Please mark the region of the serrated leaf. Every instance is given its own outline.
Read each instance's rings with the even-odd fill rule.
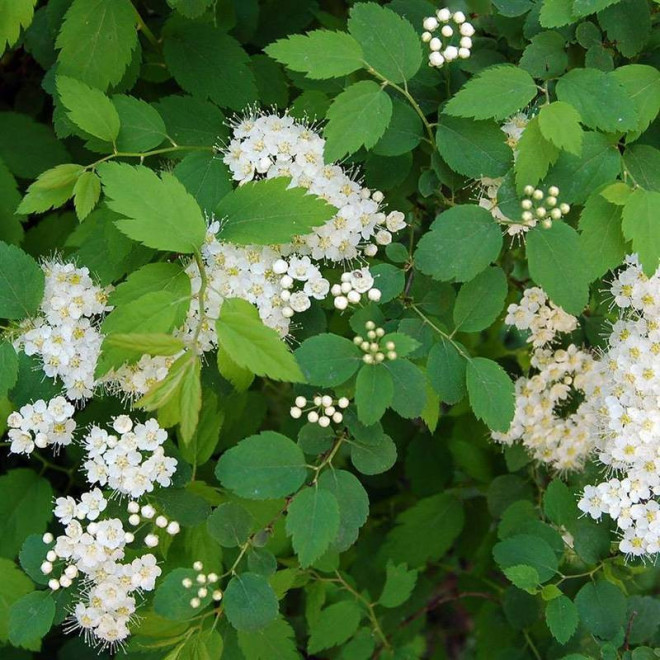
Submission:
[[[660,201],[660,192],[646,190],[638,188],[630,196],[623,209],[622,231],[626,239],[632,241],[633,250],[638,254],[645,273],[650,276],[657,268],[660,255],[660,231],[658,231],[657,214],[658,205]]]
[[[326,142],[324,156],[326,162],[336,161],[357,151],[362,147],[370,148],[374,146],[387,130],[392,114],[392,101],[382,87],[373,81],[366,80],[351,84],[334,99],[326,115],[328,121],[323,132]]]
[[[254,521],[250,514],[245,508],[234,502],[226,502],[217,507],[209,517],[206,523],[207,529],[210,536],[218,541],[219,544],[224,547],[236,547],[242,545],[248,538],[253,527]]]
[[[9,613],[9,641],[16,646],[25,646],[41,639],[51,628],[56,611],[55,602],[50,591],[35,591],[24,596],[12,604]]]
[[[652,23],[649,4],[644,0],[620,0],[598,13],[598,22],[605,32],[609,41],[616,45],[617,50],[627,58],[632,58],[639,54],[647,43],[651,34]]]
[[[201,379],[201,359],[197,356],[188,361],[186,368],[181,380],[179,400],[179,406],[180,432],[183,443],[188,444],[192,438],[197,426],[202,402]]]
[[[524,564],[518,564],[504,569],[503,571],[507,578],[511,581],[513,585],[532,594],[536,592],[540,579],[535,567]]]
[[[12,47],[17,41],[22,29],[27,29],[33,19],[36,0],[0,0],[0,57],[7,46]]]
[[[228,168],[222,160],[215,153],[197,152],[189,153],[174,169],[173,173],[184,185],[188,191],[195,199],[203,210],[208,214],[213,213],[221,199],[232,191],[232,179]]]
[[[117,138],[117,147],[120,151],[129,152],[144,152],[159,146],[166,138],[166,128],[163,120],[155,108],[145,101],[126,95],[113,95],[112,102],[117,111],[120,122],[120,129]]]
[[[544,138],[539,126],[539,120],[535,116],[527,125],[517,145],[518,153],[514,165],[517,188],[520,194],[527,185],[535,186],[540,180],[544,179],[551,165],[555,163],[559,155],[559,150],[554,144]]]
[[[380,597],[377,603],[384,607],[391,608],[397,607],[407,601],[411,594],[415,586],[417,579],[418,571],[413,569],[408,569],[407,563],[397,564],[389,560],[386,567],[386,580]]]
[[[573,6],[573,0],[543,0],[539,17],[540,25],[544,27],[560,27],[578,21],[578,16],[574,13]]]
[[[468,361],[466,375],[467,389],[471,406],[475,416],[485,422],[488,427],[495,431],[506,432],[513,418],[514,412],[514,387],[512,381],[502,367],[490,359],[478,357]]]
[[[75,183],[73,190],[75,211],[80,221],[86,218],[96,205],[100,196],[101,186],[99,177],[93,172],[89,171],[85,171],[79,177]]]
[[[390,407],[401,416],[408,419],[414,419],[420,416],[426,405],[426,378],[424,372],[414,363],[406,359],[397,358],[384,363],[392,378],[394,386],[394,393]]]
[[[25,196],[18,207],[17,212],[26,214],[43,212],[61,206],[73,196],[76,183],[84,170],[83,166],[74,164],[62,164],[40,174],[36,181],[30,185]]]
[[[270,499],[285,496],[297,491],[304,482],[307,474],[306,461],[302,450],[291,440],[285,436],[271,431],[266,432],[246,438],[224,453],[218,462],[215,472],[216,476],[223,486],[233,491],[241,497],[249,499]]]
[[[329,547],[339,530],[340,518],[339,505],[333,493],[315,485],[300,491],[294,498],[288,508],[286,520],[286,529],[287,535],[292,537],[292,545],[302,568],[306,568],[322,556]]]
[[[545,80],[558,77],[565,71],[568,63],[568,55],[566,51],[566,38],[557,31],[544,31],[532,37],[530,44],[526,47],[520,60],[519,66],[529,72],[533,77]]]
[[[94,87],[105,90],[111,85],[116,85],[122,78],[131,60],[132,53],[137,44],[136,17],[135,10],[130,0],[74,0],[66,13],[55,45],[60,51],[58,58],[58,73],[76,78]]]
[[[17,247],[0,242],[0,318],[20,320],[36,313],[41,303],[43,297],[45,278],[43,272],[35,260]]]
[[[452,342],[442,338],[434,345],[429,353],[427,367],[427,371],[431,384],[440,397],[441,401],[450,404],[456,403],[462,399],[466,392],[466,371],[467,363],[465,358],[461,355]]]
[[[538,117],[538,123],[542,136],[558,148],[579,156],[582,150],[582,144],[583,132],[580,126],[580,115],[571,104],[560,101],[556,101],[541,108]]]
[[[254,375],[249,369],[242,367],[236,363],[222,346],[218,346],[217,353],[217,362],[218,370],[222,377],[229,381],[239,393],[248,389],[254,380]]]
[[[238,643],[246,658],[254,660],[298,660],[300,656],[296,648],[294,632],[289,623],[282,618],[278,618],[266,627],[260,630],[238,631]]]
[[[489,67],[481,71],[467,82],[451,99],[444,108],[444,112],[450,115],[478,119],[504,119],[518,111],[532,101],[538,92],[533,79],[525,70],[508,64]]]
[[[502,311],[508,289],[506,277],[503,271],[498,267],[489,267],[470,281],[464,284],[459,291],[455,302],[453,315],[456,331],[469,332],[474,332],[485,329],[493,323]]]
[[[181,339],[165,333],[115,333],[107,336],[104,341],[108,348],[115,348],[125,350],[134,351],[140,355],[155,355],[170,356],[175,355],[185,349],[185,344]]]
[[[303,35],[291,35],[284,39],[280,39],[269,46],[264,50],[269,56],[292,70],[304,73],[311,79],[322,79],[340,77],[362,68],[363,64],[363,58],[362,49],[355,39],[345,32],[333,32],[325,30],[316,30]]]
[[[557,557],[551,547],[543,538],[529,534],[515,534],[496,544],[493,549],[493,557],[503,570],[521,564],[535,567],[541,582],[545,582],[551,579],[556,573],[558,565]]]
[[[565,644],[573,635],[576,631],[579,619],[577,608],[572,600],[563,595],[548,602],[545,613],[545,619],[549,629],[555,639],[561,644]]]
[[[278,616],[278,602],[274,592],[264,576],[248,572],[232,577],[225,591],[223,600],[225,612],[228,620],[235,629],[249,631],[264,628]]]
[[[354,600],[345,600],[333,604],[323,609],[316,620],[310,626],[310,636],[308,644],[308,653],[317,654],[321,651],[343,643],[353,635],[359,626],[362,615],[360,608]]]
[[[313,228],[323,225],[337,213],[337,209],[320,198],[306,193],[306,189],[299,187],[290,187],[290,179],[283,176],[245,184],[224,196],[214,211],[217,217],[223,220],[219,235],[220,239],[244,245],[254,244],[265,245],[279,243],[287,243],[296,235],[309,233]]]
[[[194,199],[173,175],[165,172],[160,177],[147,167],[107,161],[98,167],[109,208],[127,218],[116,221],[116,226],[127,236],[148,246],[160,250],[191,253],[199,249],[203,243],[206,235],[206,225],[201,211]]]
[[[362,352],[351,340],[332,334],[319,334],[304,341],[302,345],[295,351],[295,355],[307,382],[312,385],[328,387],[339,385],[348,380],[362,364]]]
[[[383,363],[372,365],[364,365],[358,373],[355,388],[355,401],[357,408],[358,417],[363,424],[372,425],[380,419],[391,402],[394,394],[394,384],[390,373]]]
[[[636,108],[638,116],[637,131],[644,131],[655,118],[660,110],[660,73],[655,67],[639,64],[629,64],[616,69],[610,74],[625,90]]]
[[[589,582],[582,587],[574,599],[581,622],[588,631],[602,639],[612,639],[625,623],[626,615],[626,598],[620,589],[612,583],[605,580],[600,580],[594,583]]]

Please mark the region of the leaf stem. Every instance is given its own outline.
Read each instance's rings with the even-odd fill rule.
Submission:
[[[462,346],[453,339],[453,332],[451,336],[445,332],[435,324],[413,303],[409,307],[426,323],[435,331],[452,344],[459,354],[468,361],[472,360],[471,356],[466,352]]]
[[[156,47],[159,47],[160,43],[146,23],[138,11],[137,7],[133,6],[135,13],[137,22],[138,30],[142,31],[142,32],[149,42]]]

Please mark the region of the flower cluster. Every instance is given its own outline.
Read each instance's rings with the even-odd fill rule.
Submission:
[[[308,407],[308,400],[302,396],[298,396],[295,400],[295,404],[290,410],[290,414],[292,418],[297,419],[301,418],[304,413],[307,413],[307,418],[308,422],[316,424],[323,428],[330,426],[331,422],[339,424],[343,421],[343,414],[341,410],[346,409],[349,405],[349,399],[345,397],[341,397],[335,400],[329,395],[316,395],[312,401],[313,405]]]
[[[162,447],[167,437],[167,432],[159,426],[155,419],[150,419],[143,423],[136,424],[126,415],[120,415],[113,421],[113,429],[118,435],[109,434],[106,430],[93,426],[83,440],[83,446],[87,455],[84,465],[89,483],[107,486],[118,493],[136,498],[152,491],[156,484],[165,487],[169,486],[177,464],[176,459],[166,456]]]
[[[211,590],[211,599],[216,602],[222,601],[223,595],[222,590],[213,586],[219,581],[218,575],[214,573],[203,573],[203,562],[197,561],[193,564],[193,568],[197,573],[194,580],[188,577],[182,579],[182,586],[187,589],[196,588],[196,595],[191,598],[189,602],[191,608],[196,609],[200,607],[203,600],[207,598],[209,594],[209,587]]]
[[[633,555],[655,554],[660,552],[660,522],[658,497],[660,493],[660,412],[657,405],[660,392],[660,270],[648,278],[643,272],[635,256],[626,258],[626,266],[613,281],[611,291],[620,316],[613,325],[608,348],[601,360],[602,376],[599,389],[594,396],[593,406],[598,412],[597,456],[613,478],[594,486],[586,487],[579,508],[597,520],[605,513],[615,520],[622,533],[620,548],[622,552]]]
[[[529,185],[524,188],[525,197],[521,202],[522,213],[521,214],[521,224],[528,229],[536,226],[538,221],[541,221],[543,228],[549,228],[552,224],[552,220],[560,220],[562,217],[570,212],[570,206],[565,203],[559,203],[557,198],[559,194],[559,188],[555,186],[550,186],[547,197],[542,189],[535,189],[533,186]]]
[[[76,424],[72,417],[75,409],[64,397],[58,396],[47,402],[41,399],[33,403],[22,406],[19,411],[12,412],[6,420],[9,428],[8,435],[11,442],[10,449],[11,453],[19,453],[29,454],[37,447],[42,449],[52,445],[55,449],[71,444]]]
[[[531,288],[526,290],[520,303],[508,306],[506,323],[531,332],[528,340],[534,348],[530,363],[537,373],[517,379],[515,386],[515,415],[507,433],[493,433],[493,439],[508,446],[519,440],[536,460],[552,465],[556,470],[572,470],[582,466],[595,445],[596,417],[591,401],[600,381],[599,365],[590,354],[571,344],[565,349],[546,348],[556,338],[557,334],[571,332],[577,327],[577,319],[552,303],[540,288]]]
[[[87,268],[77,268],[72,264],[53,260],[42,263],[45,279],[45,290],[38,317],[26,321],[16,342],[16,348],[21,349],[28,355],[38,355],[41,359],[46,376],[61,379],[68,399],[79,400],[91,397],[95,385],[94,372],[103,338],[95,324],[98,317],[110,309],[107,304],[108,290],[98,287],[93,281]]]
[[[451,12],[447,7],[436,11],[435,16],[425,18],[423,22],[424,31],[422,35],[422,41],[429,44],[430,51],[428,59],[430,66],[441,68],[444,64],[457,59],[466,59],[470,57],[472,45],[472,40],[475,30],[471,23],[467,22],[465,14],[461,11]],[[441,37],[433,35],[439,27]],[[458,35],[458,46],[454,44]]]
[[[361,302],[363,295],[366,295],[369,301],[378,302],[382,295],[380,290],[374,287],[374,278],[367,267],[347,272],[341,274],[341,284],[335,284],[331,289],[331,293],[334,298],[334,307],[340,310],[345,310],[351,304],[357,304]]]
[[[384,328],[378,326],[372,321],[365,322],[366,338],[359,335],[354,337],[353,341],[364,353],[362,360],[367,364],[377,364],[387,360],[395,360],[397,356],[395,342],[390,340],[386,341],[384,346],[381,346],[380,341],[386,334]]]

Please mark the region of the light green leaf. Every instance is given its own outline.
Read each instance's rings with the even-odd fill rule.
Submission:
[[[84,220],[96,205],[100,196],[101,186],[99,177],[93,172],[89,171],[84,171],[78,178],[73,188],[74,204],[77,216],[80,221]]]
[[[280,39],[269,46],[264,50],[269,56],[292,70],[304,73],[311,79],[322,79],[339,77],[347,75],[363,67],[363,55],[359,44],[349,34],[342,32],[333,32],[325,30],[316,30],[303,35],[292,34],[285,39]]]
[[[422,63],[422,52],[420,40],[413,26],[406,20],[387,7],[383,7],[373,2],[355,4],[351,9],[348,24],[349,31],[362,48],[365,62],[381,76],[392,82],[400,83],[410,79],[416,74]]]
[[[391,402],[394,392],[394,384],[390,373],[383,363],[372,365],[364,365],[358,373],[355,388],[355,401],[357,408],[358,417],[363,424],[372,425],[380,419]]]
[[[464,282],[472,279],[498,257],[503,241],[501,232],[488,211],[478,206],[465,204],[455,206],[440,214],[431,226],[431,230],[422,236],[417,245],[414,257],[417,268],[422,272],[438,280]]]
[[[503,308],[508,289],[506,276],[500,267],[490,267],[462,286],[457,295],[453,315],[456,330],[464,332],[474,332],[482,330],[488,327],[497,319]]]
[[[577,609],[574,603],[567,597],[563,595],[552,600],[546,605],[545,616],[546,623],[553,636],[560,644],[565,644],[572,637],[576,630],[579,621],[579,617]]]
[[[308,653],[317,654],[321,651],[346,642],[356,631],[359,626],[362,615],[360,608],[354,600],[345,600],[333,604],[323,609],[316,620],[310,626],[310,636],[308,644]]]
[[[629,64],[616,69],[610,74],[625,90],[628,96],[632,101],[637,111],[638,117],[637,131],[644,131],[655,118],[660,110],[660,72],[656,67],[639,64]]]
[[[201,359],[197,356],[188,361],[187,365],[181,380],[179,400],[179,404],[180,434],[184,444],[188,444],[191,440],[196,429],[202,402],[201,379]]]
[[[223,600],[226,616],[232,626],[239,631],[249,631],[262,629],[272,622],[278,616],[278,602],[275,594],[265,577],[254,573],[246,572],[232,577],[225,591]]]
[[[395,608],[407,601],[411,594],[415,586],[417,579],[418,571],[413,569],[409,570],[406,563],[396,565],[392,560],[389,560],[386,567],[386,580],[378,604],[388,608]]]
[[[580,115],[572,105],[561,101],[556,101],[541,108],[538,117],[538,123],[542,136],[558,148],[569,152],[577,156],[581,155],[583,133],[580,123]]]
[[[492,177],[503,177],[510,168],[513,160],[513,152],[506,143],[506,136],[493,121],[479,121],[442,115],[437,129],[436,140],[439,153],[449,166],[458,173],[471,178]]]
[[[10,47],[16,43],[20,35],[22,29],[27,29],[33,19],[36,0],[0,0],[0,57],[7,46]]]
[[[113,95],[112,102],[118,114],[120,122],[120,129],[117,138],[117,147],[120,151],[129,152],[144,152],[159,146],[166,138],[166,128],[163,120],[155,108],[145,101],[126,95]]]
[[[573,0],[573,10],[576,17],[582,17],[599,11],[621,0]]]
[[[342,384],[349,379],[362,364],[362,352],[351,340],[332,334],[319,334],[308,339],[295,351],[295,355],[307,382],[312,385],[330,387]]]
[[[104,341],[106,347],[110,349],[117,349],[135,352],[137,356],[148,355],[155,355],[170,356],[175,355],[185,349],[185,344],[181,339],[165,333],[115,333],[107,336]]]
[[[554,222],[550,228],[538,227],[528,233],[527,244],[527,253],[530,275],[537,284],[543,288],[554,303],[560,306],[570,314],[579,315],[588,303],[588,293],[589,271],[582,255],[579,236],[573,228],[563,222]]]
[[[287,243],[296,235],[309,233],[313,228],[323,225],[336,214],[337,209],[318,197],[308,194],[306,188],[290,187],[290,179],[282,177],[247,183],[234,190],[223,197],[215,211],[216,217],[223,219],[222,226],[219,237],[223,240],[244,245],[249,244],[267,245],[277,243]]]
[[[23,596],[31,592],[34,587],[32,582],[19,568],[13,561],[0,557],[0,641],[7,642],[9,638],[9,614],[11,606]]]
[[[578,21],[578,16],[574,13],[573,6],[573,0],[543,0],[539,18],[541,26],[548,28],[555,27],[560,27]]]
[[[372,148],[384,134],[390,122],[392,114],[392,100],[377,82],[366,80],[351,84],[334,99],[326,115],[328,120],[323,133],[326,140],[324,156],[326,162],[336,161],[357,151],[362,147]]]
[[[56,610],[55,603],[51,591],[35,591],[23,596],[12,605],[9,612],[9,641],[16,646],[30,645],[39,640],[51,629]]]
[[[39,213],[61,206],[73,196],[76,183],[84,170],[83,166],[74,164],[62,164],[40,174],[37,180],[30,185],[25,196],[19,205],[17,211],[24,214]]]
[[[43,297],[45,280],[43,272],[35,260],[17,247],[0,242],[0,318],[19,320],[35,314],[40,306]]]
[[[218,541],[219,544],[224,547],[236,547],[242,545],[248,538],[253,527],[254,521],[252,516],[245,508],[234,502],[226,502],[217,507],[209,517],[206,523],[207,529],[210,536]]]
[[[324,554],[338,533],[340,521],[340,514],[338,501],[332,492],[314,485],[303,489],[294,498],[288,508],[286,520],[286,531],[288,536],[292,537],[292,545],[302,568],[307,568]]]
[[[513,418],[514,412],[514,387],[509,376],[499,364],[487,358],[477,357],[468,361],[466,374],[467,378],[467,389],[471,406],[475,416],[485,422],[489,428],[495,431],[506,432]]]
[[[532,594],[536,594],[540,581],[538,573],[535,567],[523,564],[518,564],[504,569],[503,571],[507,578],[511,581],[513,585]]]
[[[236,446],[225,452],[218,462],[215,472],[216,476],[223,486],[233,491],[241,497],[249,499],[270,499],[289,495],[297,491],[304,482],[307,474],[305,457],[301,449],[291,439],[272,431],[266,431],[244,439]]]
[[[98,167],[109,207],[126,218],[116,222],[117,227],[130,238],[158,250],[192,253],[200,248],[206,236],[206,225],[201,210],[193,198],[172,174],[165,172],[160,177],[147,167],[107,161]]]
[[[602,639],[612,639],[618,634],[626,619],[626,598],[620,589],[612,583],[605,580],[600,580],[594,583],[588,582],[582,587],[575,598],[575,603],[581,622],[588,631]]]
[[[264,325],[256,308],[247,301],[237,298],[224,299],[216,326],[218,342],[236,364],[249,370],[258,375],[273,379],[294,382],[304,382],[304,377],[294,357],[276,331]]]
[[[217,355],[217,364],[220,375],[231,383],[238,392],[242,392],[248,389],[254,380],[254,375],[250,370],[240,366],[233,360],[222,346],[218,346]]]
[[[638,254],[645,273],[650,276],[657,268],[660,255],[660,233],[657,220],[657,212],[660,201],[660,192],[646,190],[639,188],[632,193],[623,209],[622,231],[626,239],[632,241],[633,251]]]
[[[555,163],[559,155],[559,149],[553,144],[544,138],[539,126],[539,120],[535,116],[527,125],[517,145],[518,153],[514,165],[518,193],[522,192],[526,185],[535,185],[546,176],[550,166]]]
[[[442,338],[439,342],[433,345],[428,357],[427,372],[432,385],[442,401],[449,404],[457,403],[464,397],[466,390],[466,370],[467,364],[466,360],[458,351],[452,342]]]
[[[636,144],[631,147],[626,149],[624,156],[624,161],[625,165],[633,179],[638,185],[647,190],[651,190],[660,191],[660,150],[649,145],[641,144]]]
[[[58,73],[76,78],[94,87],[104,90],[120,82],[131,60],[133,51],[137,45],[136,16],[134,8],[130,0],[74,0],[66,13],[55,45],[60,51],[58,58]]]
[[[246,658],[253,660],[298,660],[301,656],[297,653],[294,631],[286,620],[279,618],[263,629],[246,631],[238,630],[238,643]]]
[[[518,111],[532,101],[538,92],[533,79],[525,70],[508,64],[489,67],[481,71],[467,82],[451,99],[444,108],[444,112],[453,116],[480,119],[504,119]]]
[[[545,582],[551,579],[556,573],[558,566],[557,556],[550,546],[543,538],[529,534],[515,534],[496,544],[493,549],[493,557],[503,570],[521,564],[531,566],[536,569],[541,582]]]
[[[624,87],[617,80],[613,75],[591,68],[576,68],[560,78],[556,87],[556,93],[559,100],[573,105],[580,114],[582,122],[590,128],[597,129],[607,132],[623,132],[635,129],[639,123],[639,117],[635,106]]]

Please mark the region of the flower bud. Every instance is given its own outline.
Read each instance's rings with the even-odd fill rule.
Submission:
[[[301,408],[307,405],[307,400],[305,397],[301,396],[297,396],[295,400],[295,405],[300,408]]]
[[[423,22],[423,26],[424,30],[429,31],[434,31],[438,26],[438,21],[436,17],[426,17]]]
[[[441,30],[441,34],[445,37],[447,37],[447,38],[452,36],[454,32],[452,27],[449,25],[444,25]]]
[[[342,311],[346,309],[348,305],[348,299],[343,296],[339,296],[335,298],[334,303],[335,308]]]

